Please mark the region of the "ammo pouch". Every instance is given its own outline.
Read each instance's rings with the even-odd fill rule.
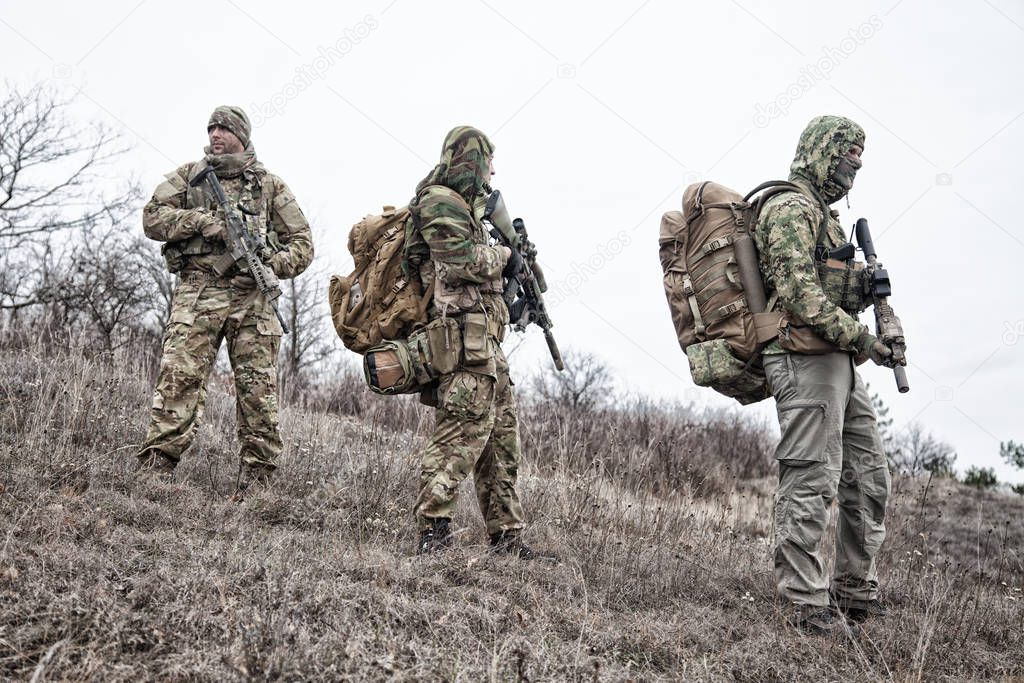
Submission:
[[[458,322],[455,318],[443,317],[434,320],[410,336],[409,340],[411,345],[415,346],[419,351],[429,372],[435,377],[450,373],[456,370],[460,363],[463,351],[463,339]]]
[[[162,245],[160,250],[165,262],[165,265],[169,273],[174,274],[180,273],[183,270],[185,262],[184,256],[180,247],[180,242],[167,242]]]
[[[746,405],[760,401],[770,396],[765,375],[760,366],[745,362],[736,357],[725,339],[717,339],[687,346],[686,352],[693,380],[698,386],[709,387]]]
[[[212,254],[223,254],[228,252],[224,244],[213,244],[200,234],[181,240],[165,243],[160,247],[168,271],[172,273],[178,273],[182,271],[187,263],[188,257]]]
[[[819,282],[828,300],[835,304],[848,313],[855,316],[867,309],[871,302],[865,295],[864,278],[864,264],[860,262],[849,263],[830,258],[826,260],[818,262],[816,269]]]
[[[462,316],[462,340],[465,365],[470,366],[483,364],[488,362],[491,357],[488,336],[488,320],[485,313],[467,313]]]

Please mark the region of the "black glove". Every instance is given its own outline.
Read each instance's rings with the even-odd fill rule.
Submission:
[[[502,272],[502,276],[506,278],[510,278],[518,274],[522,270],[523,264],[523,260],[518,250],[514,249],[510,249],[511,254]]]

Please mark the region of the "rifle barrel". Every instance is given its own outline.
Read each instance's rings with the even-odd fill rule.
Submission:
[[[864,253],[866,260],[870,263],[878,256],[874,246],[867,219],[861,218],[856,221],[855,228],[856,237],[858,244]]]
[[[903,366],[898,366],[893,369],[899,393],[907,393],[910,389],[905,369]]]

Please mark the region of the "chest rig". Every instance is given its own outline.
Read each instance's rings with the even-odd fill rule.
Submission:
[[[236,177],[221,179],[221,183],[234,208],[238,211],[248,231],[276,251],[280,249],[279,241],[270,224],[273,195],[273,186],[267,174],[244,173]],[[192,262],[203,257],[216,257],[226,253],[226,246],[221,240],[208,240],[200,233],[186,239],[165,244],[162,251],[171,273],[181,272]],[[185,193],[184,209],[201,209],[214,214],[219,213],[219,208],[214,200],[207,192],[204,184],[195,187],[188,183]],[[189,177],[193,177],[200,168],[197,164],[190,169]]]
[[[818,280],[827,299],[841,309],[855,317],[869,306],[871,302],[867,295],[864,263],[854,260],[856,250],[853,244],[847,241],[834,215],[830,214],[828,218],[828,227],[822,239],[820,235],[815,251],[815,263]]]

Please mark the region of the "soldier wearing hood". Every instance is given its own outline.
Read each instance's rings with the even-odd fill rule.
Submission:
[[[419,183],[410,206],[411,219],[407,225],[406,266],[420,276],[424,291],[433,292],[427,315],[432,322],[444,317],[456,321],[466,349],[473,320],[482,343],[472,359],[464,352],[454,371],[444,375],[426,401],[437,406],[436,427],[423,453],[419,493],[414,510],[420,533],[418,552],[423,553],[444,549],[451,543],[450,521],[454,512],[458,487],[472,470],[477,498],[493,548],[527,560],[535,556],[519,536],[525,523],[516,487],[518,467],[521,457],[517,414],[507,362],[500,345],[510,316],[502,296],[503,273],[516,266],[512,252],[504,246],[489,245],[488,234],[482,223],[483,198],[490,192],[494,146],[484,134],[473,127],[460,126],[447,133],[438,165]]]
[[[234,265],[222,268],[225,259],[231,260],[224,242],[225,218],[204,185],[193,188],[189,182],[208,166],[213,168],[231,204],[239,208],[247,228],[266,244],[262,257],[279,278],[292,278],[304,271],[314,256],[310,228],[289,187],[258,161],[250,138],[251,125],[242,108],[221,105],[211,114],[207,128],[209,143],[203,159],[182,166],[167,175],[143,210],[143,227],[147,237],[164,243],[162,248],[169,270],[179,276],[165,333],[158,381],[154,392],[149,430],[137,456],[144,466],[168,477],[193,439],[205,397],[205,385],[221,344],[226,339],[235,382],[237,431],[241,445],[238,489],[268,481],[283,445],[278,431],[277,384],[277,357],[282,329],[268,301],[261,295],[254,280]]]
[[[777,407],[782,436],[776,452],[780,472],[774,510],[774,568],[779,598],[789,605],[791,622],[810,632],[842,631],[848,627],[840,612],[853,622],[885,614],[879,599],[875,559],[885,536],[884,518],[891,480],[870,398],[854,364],[866,358],[885,366],[892,354],[857,318],[866,303],[855,296],[856,287],[833,286],[834,272],[827,267],[827,252],[847,242],[834,210],[824,216],[822,208],[848,195],[860,166],[865,139],[863,128],[850,120],[832,115],[811,120],[800,139],[789,179],[803,190],[775,195],[764,206],[754,232],[767,289],[775,291],[775,306],[790,326],[811,333],[821,342],[813,354],[796,351],[785,333],[764,350],[764,367]],[[839,503],[834,572],[828,581],[821,547],[833,499]]]

